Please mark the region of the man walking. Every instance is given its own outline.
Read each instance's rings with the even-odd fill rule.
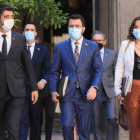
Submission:
[[[95,119],[94,126],[95,127],[94,134],[94,140],[102,140],[101,126],[100,119],[102,117],[101,115],[103,108],[103,106],[105,106],[106,112],[107,125],[106,136],[106,140],[116,140],[115,137],[115,133],[117,133],[118,125],[117,127],[116,120],[116,100],[114,88],[114,81],[115,67],[117,58],[117,54],[115,51],[108,49],[103,46],[105,46],[107,41],[103,32],[99,31],[95,31],[91,36],[91,40],[94,42],[99,43],[100,53],[103,64],[104,70],[103,68],[103,73],[101,87],[98,92],[102,93],[98,95],[102,95],[95,101],[94,108],[94,112],[95,116],[94,121]]]
[[[29,131],[29,126],[30,128],[30,140],[41,140],[41,132],[42,114],[42,110],[43,106],[45,107],[46,111],[46,116],[50,115],[53,116],[54,110],[54,105],[51,99],[52,98],[50,93],[49,90],[49,83],[48,85],[51,67],[51,58],[49,48],[40,44],[35,43],[35,36],[37,35],[36,28],[35,24],[32,22],[27,22],[25,25],[23,34],[25,35],[28,52],[34,68],[36,77],[38,83],[37,84],[39,91],[39,98],[35,105],[32,105],[31,101],[30,100],[31,90],[31,86],[28,79],[27,75],[24,68],[23,69],[24,76],[25,78],[26,92],[26,96],[22,113],[20,124],[20,129],[19,133],[20,137],[19,140],[27,140],[28,133]],[[49,138],[46,138],[46,140],[51,140],[51,133]],[[52,122],[50,126],[50,129],[52,129]]]
[[[60,100],[60,105],[62,117],[61,120],[64,140],[73,140],[74,136],[73,132],[75,124],[74,123],[74,116],[76,115],[78,131],[79,139],[84,140],[90,140],[90,125],[92,116],[94,100],[96,96],[96,92],[101,81],[103,67],[101,61],[99,49],[97,44],[90,41],[84,38],[83,34],[85,30],[85,20],[81,15],[75,14],[70,16],[68,20],[68,30],[70,37],[68,40],[59,43],[55,46],[53,62],[50,79],[50,86],[51,90],[52,98],[55,103],[59,101],[57,98],[59,96],[57,92],[57,86],[61,73],[63,77],[64,76],[69,76],[69,81],[65,96]]]
[[[5,131],[5,124],[6,112],[8,116],[8,140],[19,140],[19,124],[25,96],[26,94],[24,84],[24,79],[22,71],[22,64],[23,64],[27,73],[29,81],[30,81],[31,85],[31,99],[33,104],[35,104],[38,98],[38,91],[37,84],[33,67],[32,66],[26,47],[26,43],[25,38],[24,36],[18,33],[11,30],[14,24],[14,9],[11,7],[7,5],[0,5],[0,43],[1,41],[0,50],[0,140],[6,140]]]

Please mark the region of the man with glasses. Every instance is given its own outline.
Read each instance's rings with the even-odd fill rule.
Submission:
[[[104,47],[106,45],[107,41],[104,33],[100,31],[94,31],[91,36],[91,40],[94,42],[98,43],[98,45],[100,49],[100,53],[103,64],[103,75],[102,79],[101,86],[97,93],[100,92],[101,97],[97,100],[95,101],[94,108],[94,116],[95,114],[94,123],[94,140],[103,140],[102,137],[101,121],[100,121],[102,116],[101,114],[103,110],[103,106],[105,106],[106,112],[107,125],[106,136],[106,140],[117,140],[115,137],[115,133],[119,132],[118,131],[118,127],[116,123],[116,100],[114,88],[114,81],[115,67],[117,58],[117,54],[115,51],[108,49]]]
[[[75,14],[70,16],[68,20],[68,30],[70,37],[69,39],[55,45],[54,54],[52,69],[50,77],[50,86],[53,102],[60,102],[60,107],[62,116],[61,119],[63,134],[64,140],[74,140],[74,132],[73,134],[75,124],[74,123],[74,117],[76,114],[78,133],[80,140],[90,140],[90,125],[92,117],[93,108],[94,100],[96,96],[96,92],[98,89],[100,82],[101,84],[102,72],[103,68],[100,56],[100,52],[97,44],[90,41],[84,38],[83,34],[85,30],[85,21],[81,15]],[[69,76],[69,82],[67,87],[66,94],[61,100],[58,100],[57,86],[61,73],[63,77],[64,76]]]

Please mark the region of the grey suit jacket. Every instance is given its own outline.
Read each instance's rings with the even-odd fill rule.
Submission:
[[[103,66],[103,70],[102,83],[106,93],[109,98],[115,97],[114,82],[115,78],[114,80],[115,74],[115,69],[117,58],[117,53],[115,51],[105,48],[104,49],[104,53]],[[98,91],[101,92],[101,90]]]

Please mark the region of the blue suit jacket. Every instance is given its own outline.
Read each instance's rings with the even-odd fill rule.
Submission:
[[[92,86],[96,86],[98,87],[101,82],[103,67],[102,60],[101,62],[100,52],[99,48],[97,44],[90,41],[84,38],[83,37],[83,41],[82,45],[79,59],[78,66],[76,66],[71,44],[71,39],[61,42],[57,44],[56,45],[54,51],[53,65],[52,66],[50,78],[50,89],[51,93],[53,92],[57,92],[57,85],[60,78],[61,73],[62,71],[62,76],[69,76],[70,80],[68,84],[68,85],[65,97],[62,100],[61,98],[61,102],[65,102],[69,100],[70,100],[74,93],[76,88],[76,82],[79,82],[82,94],[86,102],[91,102],[91,100],[87,100],[86,94],[87,94],[88,89]]]
[[[47,82],[48,83],[49,83],[49,79],[51,68],[51,59],[50,52],[48,48],[49,47],[44,46],[40,44],[35,44],[34,52],[33,54],[32,61],[31,59],[34,68],[37,81],[37,82],[41,80],[42,79],[46,80]],[[29,82],[25,71],[23,67],[24,78],[25,80],[26,90],[27,96],[30,97],[31,86]],[[39,98],[43,98],[47,96],[48,94],[49,96],[49,84],[47,84],[44,89],[40,90],[39,91]]]

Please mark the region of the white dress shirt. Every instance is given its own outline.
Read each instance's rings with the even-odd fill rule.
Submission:
[[[31,59],[32,59],[34,51],[35,45],[35,40],[31,45],[25,44],[27,45],[27,49],[28,51],[28,46],[32,46],[30,48],[31,55]]]
[[[104,57],[104,46],[100,51],[100,53],[102,61],[103,63]]]
[[[7,48],[7,53],[8,55],[11,45],[11,30],[6,33],[4,34],[6,34]],[[0,43],[1,41],[0,46],[0,52],[2,52],[2,47],[4,38],[1,36],[5,33],[0,32]]]
[[[78,41],[79,53],[80,54],[83,41],[83,35],[82,38]],[[76,45],[75,44],[76,41],[71,38],[71,44],[73,52],[74,53]]]

